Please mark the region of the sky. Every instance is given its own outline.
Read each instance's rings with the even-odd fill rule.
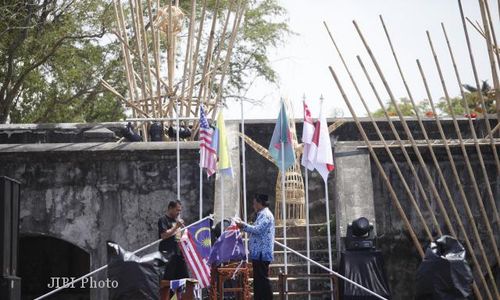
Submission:
[[[314,117],[318,116],[320,108],[320,96],[324,96],[323,107],[327,117],[347,117],[351,115],[327,67],[332,66],[339,77],[345,91],[359,116],[366,116],[366,112],[359,99],[323,24],[327,23],[371,111],[380,107],[355,57],[360,55],[382,99],[386,102],[389,98],[352,22],[356,21],[376,58],[396,98],[408,97],[390,49],[379,18],[382,15],[412,94],[417,101],[428,98],[415,59],[420,60],[428,81],[432,96],[435,101],[444,95],[427,39],[426,30],[430,32],[450,96],[458,96],[460,92],[441,27],[441,21],[445,25],[463,83],[475,84],[457,0],[312,0],[308,1],[290,0],[280,0],[280,4],[287,9],[290,28],[297,35],[288,36],[284,45],[268,52],[272,67],[277,71],[279,78],[278,85],[269,84],[263,80],[256,81],[247,92],[246,97],[262,100],[263,105],[244,103],[245,119],[273,119],[278,116],[280,97],[288,98],[293,105],[294,117],[303,118],[302,99],[304,94]],[[468,26],[475,61],[480,80],[488,80],[492,85],[491,74],[485,40],[476,30]],[[477,0],[463,0],[465,15],[472,20],[482,22]],[[229,101],[225,114],[225,119],[238,119],[242,116],[239,102]],[[497,35],[500,35],[500,27],[497,2],[489,0]]]

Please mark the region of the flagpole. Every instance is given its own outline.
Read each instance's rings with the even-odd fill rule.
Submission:
[[[222,172],[219,171],[220,181],[220,188],[221,206],[221,236],[224,229],[224,185],[223,176]]]
[[[243,196],[243,208],[244,222],[248,224],[247,215],[247,203],[246,180],[246,146],[244,138],[245,134],[244,110],[244,106],[243,99],[241,99],[241,131],[242,135],[241,136],[242,158],[242,174]],[[246,231],[245,233],[245,249],[248,254],[248,237]]]
[[[177,170],[177,200],[180,200],[180,149],[179,134],[180,130],[179,115],[179,102],[177,98],[176,100],[176,120],[177,124],[176,137],[176,144],[177,150],[176,148]]]
[[[283,243],[286,247],[287,245],[286,222],[287,218],[286,217],[286,205],[285,176],[285,160],[284,137],[282,136],[283,128],[281,127],[280,133],[281,145],[281,178],[282,200],[282,214],[283,236]],[[284,249],[284,260],[285,274],[288,274],[287,251],[287,248]],[[280,114],[280,125],[283,126],[284,113],[283,110]],[[285,290],[288,291],[288,281],[285,281]],[[288,295],[286,295],[286,299],[288,299]],[[284,105],[283,100],[282,101],[282,105]]]
[[[201,219],[203,215],[203,169],[200,163],[199,174],[200,176],[199,182],[200,188],[199,187],[200,192],[199,197],[199,219]],[[200,157],[200,161],[201,163],[201,155]]]
[[[307,167],[304,167],[305,177],[305,202],[306,224],[306,253],[308,258],[310,259],[310,231],[309,208],[309,186],[308,171]],[[311,290],[311,281],[309,275],[308,278],[307,283],[308,287],[308,292],[312,291]],[[307,260],[307,274],[310,275],[310,262],[311,261]],[[304,110],[303,131],[304,133],[306,121],[306,114]],[[304,109],[305,107],[305,101],[306,97],[304,93],[303,98]],[[308,300],[311,300],[311,296],[312,295],[308,294]],[[306,147],[304,140],[302,140],[304,148]],[[303,156],[307,153],[303,152],[302,154]]]
[[[326,210],[327,230],[328,251],[329,261],[329,266],[331,270],[333,266],[332,259],[331,238],[330,218],[329,205],[329,197],[327,180],[328,178],[328,174],[325,180],[324,178],[325,188],[325,192]],[[324,98],[322,94],[320,97],[321,108],[322,110]],[[332,291],[333,289],[333,282],[334,281],[330,280],[330,287]],[[331,151],[331,149],[328,150]]]
[[[308,175],[308,169],[304,167],[305,173],[305,202],[306,224],[306,245],[307,257],[310,258],[310,226],[309,221],[310,223],[309,216],[309,197],[308,193],[309,191],[308,180],[309,182]],[[307,264],[307,274],[310,275],[310,262],[308,259]],[[308,292],[312,291],[311,290],[311,284],[310,277],[308,277]],[[310,300],[312,295],[308,294],[308,295],[308,299]]]

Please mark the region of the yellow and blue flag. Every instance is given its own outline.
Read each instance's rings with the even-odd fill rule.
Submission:
[[[227,137],[224,120],[222,110],[219,113],[217,120],[218,147],[218,169],[221,174],[232,176],[232,169],[230,155],[228,147]]]

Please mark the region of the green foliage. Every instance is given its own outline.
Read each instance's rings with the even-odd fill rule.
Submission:
[[[95,122],[120,120],[124,115],[124,108],[113,95],[105,90],[100,84],[100,78],[104,79],[123,95],[127,95],[121,57],[120,46],[108,31],[115,27],[113,5],[111,1],[88,0],[84,1],[64,0],[27,0],[17,1],[11,0],[0,3],[0,92],[0,123],[4,123],[10,118],[11,123],[32,122]],[[224,95],[239,94],[251,84],[250,78],[262,77],[272,82],[276,81],[277,77],[269,62],[266,53],[269,48],[279,45],[290,31],[284,18],[286,13],[276,0],[265,0],[261,1],[249,0],[248,5],[233,53],[226,79]],[[219,12],[224,13],[229,6],[229,0],[222,0]],[[189,12],[190,1],[181,1],[183,12]],[[215,0],[208,0],[208,13],[215,8]],[[221,25],[225,18],[223,14],[218,20]],[[197,15],[199,19],[201,6],[198,5]]]
[[[414,116],[416,115],[412,105],[409,99],[405,98],[401,98],[396,102],[401,112],[404,116]],[[396,108],[392,101],[388,101],[386,106],[385,107],[389,116],[398,116]],[[376,117],[385,117],[384,110],[381,108],[372,113],[375,118]]]
[[[0,6],[0,12],[3,16],[0,22],[0,80],[2,84],[0,91],[0,123],[6,122],[9,115],[11,123],[30,122],[38,123],[47,122],[77,122],[114,121],[123,117],[123,108],[112,95],[101,87],[99,80],[103,78],[112,83],[119,91],[124,92],[124,86],[121,82],[121,64],[118,60],[119,49],[116,42],[103,42],[102,37],[106,36],[112,17],[113,10],[109,3],[97,0],[81,1],[58,1],[54,0],[36,1],[4,1]]]

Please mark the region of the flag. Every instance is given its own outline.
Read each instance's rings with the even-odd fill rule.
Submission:
[[[303,129],[302,136],[303,148],[302,159],[301,164],[306,168],[312,171],[314,167],[311,161],[309,161],[309,154],[312,141],[315,129],[312,117],[311,118],[311,113],[305,101],[303,102],[304,110],[304,114]]]
[[[321,109],[319,118],[315,125],[315,129],[308,155],[308,160],[312,163],[313,167],[317,170],[326,182],[330,171],[334,170],[332,151],[328,128],[322,109]]]
[[[246,260],[247,256],[244,244],[243,243],[242,234],[236,224],[232,221],[231,225],[227,227],[225,231],[221,235],[214,244],[211,250],[208,262],[210,266],[214,265],[218,265],[232,261],[239,261]]]
[[[209,177],[216,172],[217,154],[216,147],[213,147],[212,142],[215,130],[211,128],[207,120],[205,112],[203,108],[204,107],[200,107],[200,128],[199,132],[200,150],[200,167],[205,169]]]
[[[205,261],[197,250],[191,234],[188,229],[184,231],[179,242],[179,247],[192,273],[198,281],[201,288],[205,288],[210,286],[210,269]]]
[[[232,170],[231,163],[228,146],[226,133],[224,120],[222,110],[219,113],[217,120],[218,140],[218,148],[217,152],[219,156],[218,159],[218,168],[221,174],[232,176]]]
[[[192,225],[187,229],[190,233],[193,238],[196,248],[203,260],[208,261],[209,256],[211,248],[211,220],[207,218],[207,219],[199,222]]]
[[[290,129],[288,125],[288,119],[286,113],[285,105],[282,100],[282,105],[280,111],[274,130],[268,150],[270,154],[273,158],[275,162],[279,169],[282,169],[282,155],[281,144],[283,141],[284,149],[284,170],[280,170],[283,172],[295,163],[295,153],[293,147],[293,142],[291,137],[291,133]]]
[[[185,293],[186,287],[186,279],[181,279],[177,280],[171,280],[170,283],[170,289],[175,293],[171,300],[181,300],[182,298],[182,294]]]

